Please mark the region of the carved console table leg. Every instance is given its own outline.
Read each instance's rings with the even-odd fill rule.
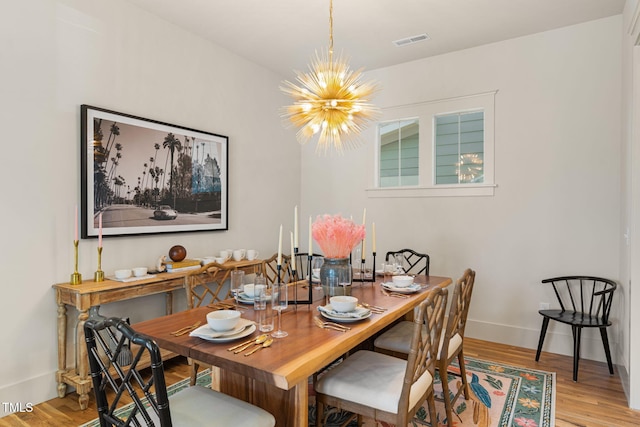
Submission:
[[[88,394],[91,389],[90,380],[88,373],[88,358],[85,340],[84,329],[84,325],[89,316],[87,310],[84,310],[79,313],[78,317],[76,343],[77,358],[76,359],[77,367],[76,365],[79,382],[76,391],[79,395],[79,403],[81,410],[87,409],[89,397]]]
[[[59,397],[62,398],[66,395],[67,385],[63,380],[62,377],[66,370],[66,348],[67,342],[66,338],[67,312],[66,305],[61,300],[59,293],[56,296],[58,306],[57,311],[57,321],[58,343],[58,369],[56,373],[57,387],[57,392]]]

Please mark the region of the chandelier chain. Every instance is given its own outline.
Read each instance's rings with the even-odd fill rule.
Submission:
[[[332,62],[333,52],[333,0],[330,0],[329,17],[329,25],[330,29],[329,34],[329,61]]]

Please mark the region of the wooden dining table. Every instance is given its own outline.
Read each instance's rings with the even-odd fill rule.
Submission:
[[[275,416],[277,426],[308,426],[309,378],[315,373],[367,342],[378,333],[413,311],[428,295],[430,289],[447,286],[452,283],[451,278],[434,276],[416,276],[415,282],[423,285],[421,290],[404,298],[385,295],[382,291],[380,282],[356,284],[352,287],[352,294],[362,302],[385,308],[383,313],[372,313],[369,318],[343,324],[352,328],[346,332],[320,328],[314,323],[313,316],[319,316],[318,306],[324,303],[321,289],[313,289],[313,305],[291,305],[282,314],[282,329],[288,332],[288,337],[275,339],[272,345],[249,356],[244,355],[247,351],[236,354],[228,349],[236,344],[259,336],[259,330],[244,339],[222,343],[207,341],[187,334],[175,337],[171,332],[199,321],[206,323],[206,314],[213,310],[205,306],[137,323],[133,326],[137,331],[153,338],[160,347],[214,366],[212,373],[212,388],[249,402],[265,409]],[[255,320],[253,306],[245,306],[241,316],[246,319]],[[279,324],[276,318],[275,327]]]

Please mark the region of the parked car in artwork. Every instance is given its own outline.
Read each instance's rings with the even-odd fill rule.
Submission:
[[[169,220],[176,219],[178,215],[177,212],[168,205],[159,205],[154,212],[154,219],[159,220]]]

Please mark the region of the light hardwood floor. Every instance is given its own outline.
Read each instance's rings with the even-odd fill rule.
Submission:
[[[572,357],[543,353],[540,362],[535,362],[535,351],[533,350],[465,338],[465,351],[467,356],[504,363],[516,366],[555,372],[557,385],[556,396],[556,427],[574,426],[603,427],[634,427],[640,425],[640,412],[629,409],[618,375],[610,376],[605,363],[581,360],[580,364],[579,383],[572,382]],[[0,427],[35,426],[76,426],[96,418],[95,403],[92,395],[88,410],[80,411],[77,401],[77,395],[72,393],[61,399],[56,398],[35,406],[32,413],[13,414],[0,419]],[[167,383],[171,384],[189,376],[188,366],[184,358],[177,358],[165,364]]]

